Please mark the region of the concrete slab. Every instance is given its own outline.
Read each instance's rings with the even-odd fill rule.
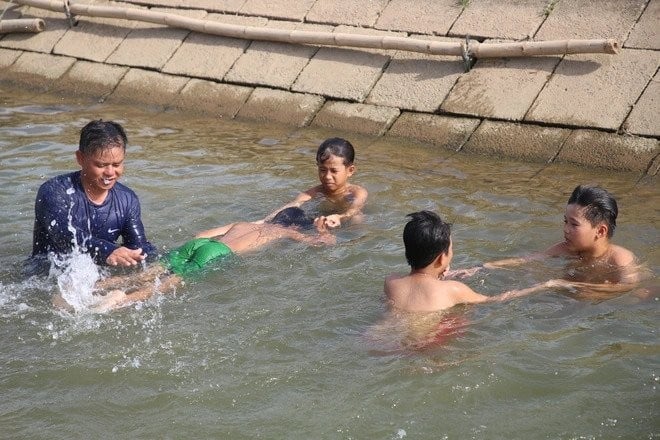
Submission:
[[[306,17],[306,21],[316,23],[327,23],[337,25],[341,24],[366,27],[373,26],[383,10],[388,3],[388,0],[316,0]]]
[[[548,0],[532,0],[509,2],[504,2],[500,0],[480,0],[478,1],[470,1],[449,31],[448,36],[464,37],[468,35],[474,38],[491,38],[517,40],[525,39],[534,35],[545,19],[544,11],[549,2]]]
[[[340,130],[366,134],[375,136],[379,136],[385,133],[400,114],[399,110],[395,108],[381,107],[363,104],[357,104],[333,101],[335,102],[327,102],[312,121],[311,125]]]
[[[481,121],[475,118],[465,118],[403,112],[388,131],[387,135],[391,136],[414,139],[418,141],[434,145],[446,149],[456,151],[460,150],[473,132],[479,125]]]
[[[81,96],[104,100],[116,87],[128,70],[128,68],[84,61],[77,61],[54,85],[53,90],[58,93],[65,93],[72,97],[77,97]]]
[[[300,73],[319,48],[315,46],[259,41],[253,41],[243,55],[239,57],[225,77],[226,81],[235,83],[267,86],[285,89],[289,89]],[[274,27],[280,29],[299,30],[332,31],[333,27],[321,25],[309,25],[300,23],[270,20],[266,27]]]
[[[457,17],[461,14],[462,8],[457,0],[391,0],[380,15],[374,27],[378,29],[409,32],[413,33],[439,35],[446,35]]]
[[[243,53],[250,44],[248,40],[237,39],[197,33],[193,32],[186,39],[163,68],[163,72],[210,79],[222,80],[234,63]],[[268,20],[264,18],[253,18],[214,14],[209,14],[205,19],[214,20],[226,23],[255,26],[263,26]]]
[[[624,49],[618,55],[588,54],[566,56],[558,66],[553,75],[534,103],[524,120],[547,123],[549,122],[577,126],[599,127],[614,130],[618,130],[634,104],[646,86],[649,78],[654,74],[660,61],[660,52]]]
[[[658,136],[660,133],[660,72],[658,72],[650,82],[635,105],[632,111],[624,123],[623,128],[625,132],[638,135]]]
[[[538,41],[574,39],[616,38],[621,44],[625,40],[630,30],[642,12],[647,0],[562,0],[555,3],[546,20],[533,38]]]
[[[184,87],[190,78],[169,75],[157,72],[149,71],[135,68],[131,68],[122,79],[112,94],[108,97],[107,101],[111,102],[130,103],[143,103],[147,105],[166,106],[173,102],[178,94]]]
[[[67,72],[76,61],[74,58],[50,55],[31,52],[23,52],[14,62],[10,67],[3,71],[2,75],[5,80],[21,84],[30,88],[34,91],[46,91],[50,89],[55,81]]]
[[[302,22],[310,9],[316,0],[298,0],[294,1],[286,0],[269,0],[267,3],[262,0],[247,0],[241,8],[240,13],[247,15],[261,16],[270,18],[294,20]]]
[[[556,57],[537,57],[533,58],[511,58],[479,60],[471,71],[461,76],[458,81],[441,106],[442,111],[454,113],[513,120],[517,121],[522,120],[539,93],[550,77],[560,58]]]
[[[590,130],[574,130],[569,137],[557,158],[556,162],[567,162],[592,167],[598,167],[612,169],[634,171],[646,171],[656,155],[660,152],[658,139],[652,139],[629,136],[621,136],[616,134]]]
[[[236,117],[262,121],[278,122],[283,124],[301,127],[309,124],[315,115],[323,105],[324,99],[319,95],[300,94],[277,90],[262,88],[256,88],[247,101],[241,108]]]
[[[660,50],[660,34],[659,30],[660,18],[660,0],[651,0],[648,4],[642,15],[634,26],[633,29],[625,42],[624,47],[647,49]]]
[[[141,5],[191,9],[199,9],[211,12],[224,13],[238,13],[246,0],[118,0],[124,3],[131,3]]]
[[[57,42],[59,41],[69,28],[69,23],[63,14],[35,8],[25,8],[23,18],[42,18],[45,23],[45,29],[41,32],[34,34],[7,34],[0,41],[0,47],[19,49],[36,52],[50,53]]]
[[[555,157],[570,134],[572,130],[566,129],[524,124],[514,124],[505,122],[484,120],[468,140],[462,150],[466,152],[484,155],[509,157],[531,162],[542,162],[549,163]]]
[[[190,31],[165,26],[142,22],[138,22],[112,54],[108,58],[106,62],[116,64],[155,69],[161,69],[181,44]],[[207,14],[205,10],[188,10],[153,8],[154,11],[172,13],[192,18],[203,19]]]
[[[380,77],[389,57],[383,55],[357,50],[323,47],[314,56],[290,89],[295,91],[357,101],[362,102]]]
[[[134,26],[136,22],[125,20],[99,18],[83,16],[79,17],[77,26],[70,28],[55,45],[52,52],[54,53],[92,61],[103,62],[116,50],[119,45]]]
[[[367,97],[364,103],[396,107],[401,109],[428,112],[435,112],[446,97],[464,70],[462,58],[447,56],[435,56],[411,52],[397,51],[386,69]],[[430,39],[438,41],[457,41],[446,38],[414,36],[419,39]]]
[[[222,84],[204,80],[195,79],[191,79],[177,96],[172,104],[176,108],[189,112],[227,118],[233,118],[238,112],[241,107],[247,100],[253,90],[252,88],[232,85]]]
[[[0,69],[6,68],[12,65],[16,60],[23,52],[18,50],[4,49],[0,48]],[[0,79],[3,75],[3,70],[0,70]]]

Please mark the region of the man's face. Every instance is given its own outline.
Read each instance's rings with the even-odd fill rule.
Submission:
[[[90,191],[93,193],[104,193],[111,189],[124,172],[124,165],[125,151],[120,145],[115,147],[105,148],[92,154],[84,154],[78,150],[76,153],[77,162],[81,167],[83,185],[86,191]]]

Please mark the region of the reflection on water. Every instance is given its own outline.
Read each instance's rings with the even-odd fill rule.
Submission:
[[[633,250],[654,274],[658,269],[657,181],[631,174],[579,169],[555,164],[548,167],[473,157],[395,140],[211,119],[189,119],[179,114],[154,114],[127,107],[70,107],[48,97],[3,93],[0,116],[0,193],[3,204],[0,261],[0,330],[3,346],[0,364],[0,433],[9,438],[124,437],[163,438],[646,438],[657,436],[658,324],[657,280],[653,276],[642,286],[655,293],[645,300],[629,293],[602,302],[580,301],[551,291],[513,302],[457,309],[456,323],[430,319],[402,328],[400,320],[389,324],[382,297],[383,277],[394,271],[406,272],[401,235],[407,213],[423,209],[435,210],[454,224],[454,269],[541,249],[561,238],[563,206],[577,183],[601,183],[618,197],[620,214],[615,241]],[[140,195],[148,238],[164,253],[200,231],[220,224],[260,218],[316,183],[315,149],[325,137],[347,136],[357,148],[357,171],[352,180],[370,190],[365,222],[339,231],[339,246],[309,249],[299,244],[279,244],[187,283],[175,296],[160,296],[135,307],[105,315],[59,313],[52,309],[49,298],[67,284],[57,277],[22,279],[21,262],[30,253],[34,198],[41,181],[76,168],[74,153],[80,128],[91,117],[117,120],[127,128],[130,143],[123,181]],[[476,290],[490,294],[530,285],[564,270],[558,262],[479,274],[468,282]],[[431,333],[436,339],[416,347]],[[86,282],[75,276],[66,283]]]

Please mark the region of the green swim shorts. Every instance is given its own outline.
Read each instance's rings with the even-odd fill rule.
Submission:
[[[229,247],[223,243],[207,238],[192,239],[178,248],[173,250],[164,256],[164,261],[167,265],[168,269],[178,275],[187,275],[199,271],[204,268],[210,263],[222,258],[234,255]]]

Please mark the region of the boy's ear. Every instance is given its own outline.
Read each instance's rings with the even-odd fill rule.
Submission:
[[[604,223],[600,223],[597,227],[596,234],[597,232],[597,237],[600,238],[607,237],[609,227]]]
[[[440,253],[436,258],[433,263],[435,265],[438,267],[449,264],[449,257],[448,253]]]
[[[348,174],[351,175],[355,172],[355,166],[356,165],[352,164],[348,166],[347,169]]]

